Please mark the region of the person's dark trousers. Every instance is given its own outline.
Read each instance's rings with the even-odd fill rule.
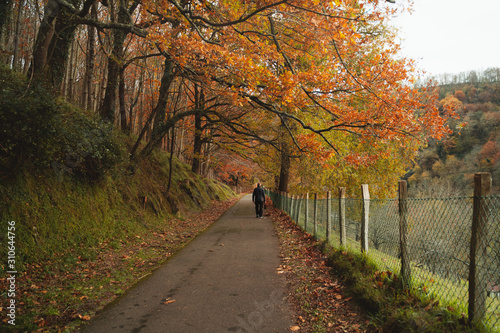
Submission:
[[[256,201],[255,204],[256,213],[257,217],[262,217],[263,215],[263,208],[264,202],[260,201]]]

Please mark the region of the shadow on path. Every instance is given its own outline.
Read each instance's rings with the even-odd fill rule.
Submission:
[[[280,264],[277,239],[274,232],[272,222],[267,218],[257,219],[251,197],[249,194],[243,198],[208,229],[175,255],[149,277],[140,283],[90,321],[80,332],[84,333],[113,332],[165,332],[170,333],[211,332],[215,333],[228,332],[287,332],[292,325],[292,312],[286,298],[284,276],[277,274],[276,270]]]

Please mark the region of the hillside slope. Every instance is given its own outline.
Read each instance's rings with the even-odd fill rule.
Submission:
[[[164,190],[168,170],[164,165],[165,154],[157,154],[138,168],[134,174],[116,173],[96,183],[84,183],[66,176],[61,178],[51,173],[44,176],[23,173],[15,182],[0,186],[0,193],[3,199],[0,205],[2,228],[2,244],[6,239],[7,221],[15,221],[16,281],[16,326],[10,329],[28,331],[44,331],[73,330],[84,320],[88,320],[97,311],[147,275],[217,219],[237,198],[228,187],[217,182],[199,177],[191,173],[187,165],[178,162],[174,164],[174,183],[169,193]],[[8,269],[4,260],[0,267],[0,275],[6,276]],[[8,317],[4,317],[0,326],[7,327]],[[2,246],[2,257],[7,258],[6,246]],[[7,292],[2,293],[2,302],[7,301]]]

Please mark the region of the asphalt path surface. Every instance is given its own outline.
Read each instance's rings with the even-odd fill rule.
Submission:
[[[251,195],[246,195],[207,230],[182,249],[151,275],[106,308],[90,321],[80,332],[86,333],[139,332],[197,333],[202,332],[287,332],[292,325],[292,308],[286,300],[285,287],[286,282],[283,274],[277,274],[277,269],[280,265],[278,243],[271,221],[266,217],[256,219],[254,206],[251,200]]]

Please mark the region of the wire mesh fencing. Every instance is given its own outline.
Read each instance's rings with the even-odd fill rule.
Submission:
[[[363,227],[363,204],[367,200],[347,198],[318,199],[315,195],[309,198],[303,197],[291,197],[285,193],[268,192],[267,193],[277,207],[285,211],[300,227],[320,240],[327,240],[334,247],[343,247],[352,252],[364,252],[378,265],[379,269],[408,277],[408,287],[426,296],[439,300],[440,304],[450,306],[460,311],[472,321],[484,324],[491,332],[500,332],[500,196],[433,198],[376,199],[368,200],[369,208],[367,227]],[[364,236],[368,241],[367,247],[363,249],[361,244]],[[342,241],[341,228],[345,228],[346,239]],[[345,208],[343,213],[342,204]]]

